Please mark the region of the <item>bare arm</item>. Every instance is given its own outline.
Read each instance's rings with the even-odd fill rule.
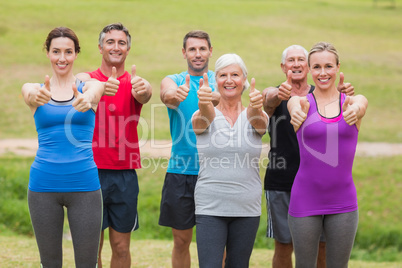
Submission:
[[[185,84],[184,84],[179,87],[177,85],[171,78],[165,77],[162,81],[161,83],[160,94],[161,101],[168,107],[172,109],[174,109],[178,107],[182,101],[183,101],[187,98],[189,90],[190,77],[191,76],[187,75]]]
[[[100,100],[103,95],[104,91],[104,83],[102,83],[96,80],[91,80],[86,82],[83,88],[83,92],[82,94],[77,91],[77,92],[74,90],[75,95],[76,99],[73,103],[73,106],[79,111],[83,112],[91,108],[95,111],[97,110],[97,107]],[[76,106],[74,106],[75,103]]]
[[[200,80],[200,86],[198,92],[199,104],[198,102],[199,109],[194,115],[192,119],[192,123],[195,134],[200,134],[204,132],[209,126],[215,117],[215,111],[213,103],[212,89],[209,87],[207,74],[204,74],[203,79]]]
[[[280,104],[283,100],[289,100],[290,96],[291,96],[292,84],[292,71],[288,70],[287,76],[287,80],[280,85],[279,88],[274,87],[270,87],[266,88],[263,92],[264,100],[264,109],[271,118],[276,109]]]
[[[143,104],[147,103],[150,99],[152,95],[152,87],[150,83],[145,79],[141,77],[136,75],[136,65],[132,65],[131,74],[132,94],[135,99],[140,103]]]
[[[295,132],[297,132],[301,125],[306,119],[308,111],[310,107],[310,105],[306,97],[302,97],[294,96],[288,101],[288,103],[287,107],[292,120],[289,122],[293,125]]]
[[[33,115],[38,107],[43,105],[49,102],[51,98],[50,85],[50,80],[49,76],[46,75],[44,85],[42,86],[38,83],[27,83],[23,85],[22,90],[22,94],[25,102],[30,108]]]
[[[355,96],[347,96],[344,103],[342,107],[343,112],[343,116],[346,122],[350,125],[356,124],[356,128],[360,129],[361,121],[365,114],[368,106],[368,102],[367,98],[362,95],[357,95]]]
[[[273,115],[277,107],[279,106],[282,101],[278,96],[279,89],[275,87],[269,87],[265,89],[264,89],[262,94],[264,98],[263,105],[264,110],[268,115],[270,118]]]
[[[92,78],[90,76],[88,73],[79,73],[74,76],[81,81],[85,82],[91,80],[92,80]],[[95,80],[97,79],[93,79],[93,81],[94,80]]]
[[[132,90],[132,94],[133,96],[139,103],[144,104],[148,102],[151,99],[152,95],[152,87],[150,83],[146,80],[140,77],[136,76],[133,86]]]
[[[256,89],[255,88],[255,79],[253,78],[251,79],[250,94],[249,92],[250,102],[247,111],[247,117],[250,123],[253,127],[260,135],[265,135],[268,124],[269,119],[268,118],[263,112],[261,108],[263,107],[263,97],[261,93],[261,92]]]

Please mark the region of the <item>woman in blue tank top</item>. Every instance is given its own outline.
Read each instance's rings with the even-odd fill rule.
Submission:
[[[78,38],[70,28],[59,27],[52,30],[48,35],[44,45],[51,64],[53,74],[50,78],[46,75],[44,84],[32,83],[26,83],[22,88],[23,97],[34,117],[38,138],[39,147],[34,161],[31,167],[28,190],[28,202],[30,214],[40,254],[41,263],[42,267],[62,267],[62,237],[64,221],[64,206],[66,209],[74,247],[76,267],[96,267],[102,216],[102,202],[98,175],[92,152],[92,141],[96,108],[104,89],[103,84],[97,81],[82,83],[73,76],[73,64],[80,50]]]
[[[309,67],[316,89],[305,97],[292,97],[288,103],[288,109],[291,116],[291,123],[296,131],[300,152],[300,165],[291,192],[288,221],[292,236],[296,261],[296,267],[315,267],[317,258],[320,234],[325,233],[326,245],[326,267],[347,267],[356,234],[358,222],[358,213],[356,189],[352,177],[352,167],[356,149],[358,133],[362,118],[365,114],[368,103],[366,98],[362,95],[346,96],[338,91],[335,81],[340,66],[338,54],[332,44],[321,42],[311,48],[308,58]]]

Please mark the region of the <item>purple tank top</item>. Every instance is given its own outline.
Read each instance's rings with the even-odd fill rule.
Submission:
[[[333,118],[326,118],[320,115],[317,108],[316,101],[312,93],[307,95],[310,107],[305,121],[296,133],[300,151],[300,165],[291,192],[291,196],[289,208],[289,215],[296,217],[303,217],[317,215],[344,213],[357,210],[357,201],[356,190],[352,176],[352,168],[357,144],[358,132],[356,125],[350,126],[345,122],[341,111],[339,115]],[[345,95],[341,93],[340,108],[345,100]]]

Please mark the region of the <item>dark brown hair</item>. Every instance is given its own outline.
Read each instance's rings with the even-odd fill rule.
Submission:
[[[63,37],[65,37],[71,39],[74,43],[75,48],[75,52],[78,53],[80,52],[80,47],[78,38],[74,32],[70,29],[66,27],[59,27],[55,28],[51,31],[49,33],[44,44],[44,48],[45,48],[47,52],[49,52],[51,41],[56,38]]]
[[[195,38],[204,39],[206,40],[208,44],[208,48],[211,48],[211,43],[210,39],[209,34],[203,31],[199,30],[194,30],[196,31],[191,31],[186,34],[183,40],[183,48],[186,49],[186,43],[189,38]]]

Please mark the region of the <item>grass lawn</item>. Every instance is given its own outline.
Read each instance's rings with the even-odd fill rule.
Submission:
[[[29,238],[25,236],[19,236],[15,235],[9,236],[0,235],[0,267],[5,268],[34,267],[38,267],[39,263],[39,256],[34,238]],[[140,268],[171,267],[171,259],[172,242],[160,240],[136,240],[134,234],[131,242],[132,262],[132,266]],[[273,251],[265,249],[254,249],[251,258],[250,267],[254,268],[263,267],[270,267],[272,264]],[[396,268],[402,266],[402,262],[397,263],[385,262],[365,262],[352,260],[349,264],[349,268]],[[74,267],[74,257],[73,253],[72,242],[68,240],[64,240],[63,249],[63,267]],[[191,252],[191,261],[192,267],[198,267],[196,245],[193,241],[190,248]],[[110,247],[106,245],[103,251],[103,263],[104,267],[109,267],[111,252]]]
[[[387,261],[402,262],[401,252],[402,248],[401,204],[400,193],[402,189],[402,156],[376,158],[357,157],[354,165],[353,174],[357,190],[359,206],[359,225],[354,248],[352,252],[352,260],[359,260],[383,262]],[[34,158],[15,157],[10,155],[1,157],[0,174],[0,213],[2,213],[0,224],[0,234],[10,232],[24,234],[29,236],[33,234],[28,212],[26,195],[29,173],[29,167]],[[160,198],[164,175],[166,171],[166,159],[153,159],[149,167],[138,170],[140,188],[139,205],[139,217],[140,229],[133,234],[134,240],[171,240],[171,233],[170,229],[158,225]],[[263,196],[262,209],[262,214],[255,244],[255,249],[273,249],[273,240],[265,238],[266,228],[266,214],[265,201]],[[260,173],[261,179],[265,173],[265,169],[261,168]],[[21,236],[16,239],[25,238]]]

